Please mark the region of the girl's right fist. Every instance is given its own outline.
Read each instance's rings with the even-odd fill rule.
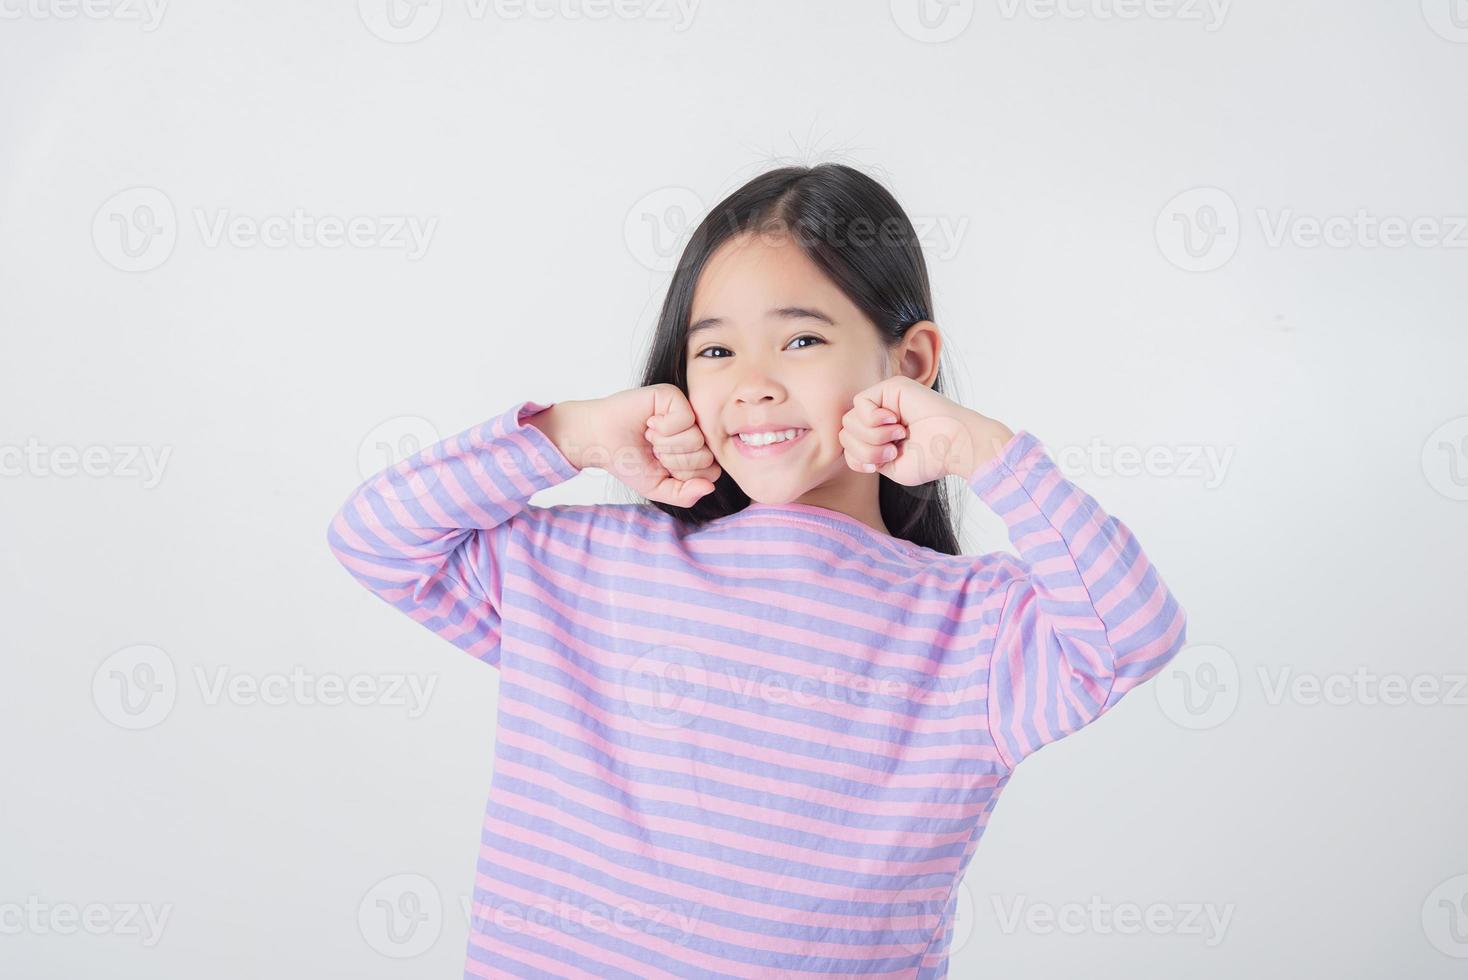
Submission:
[[[665,383],[622,391],[613,395],[584,403],[593,445],[582,451],[582,464],[603,468],[640,495],[655,501],[687,509],[712,490],[722,471],[706,444],[689,400],[676,385]]]

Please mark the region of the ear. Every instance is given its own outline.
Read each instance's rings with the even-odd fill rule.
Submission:
[[[902,340],[890,350],[892,373],[912,379],[930,388],[938,372],[942,341],[941,335],[935,323],[927,319],[912,324],[905,333]]]

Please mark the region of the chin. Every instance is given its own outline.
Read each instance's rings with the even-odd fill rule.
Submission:
[[[787,503],[799,497],[799,493],[788,489],[769,486],[768,481],[763,485],[742,483],[736,479],[736,482],[752,502],[775,504]]]

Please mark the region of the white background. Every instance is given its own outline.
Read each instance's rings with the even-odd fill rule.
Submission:
[[[1468,4],[1349,0],[1226,4],[1097,0],[931,4],[736,2],[523,8],[448,0],[387,15],[383,4],[182,3],[163,7],[0,0],[0,574],[5,672],[0,688],[0,973],[8,977],[457,977],[492,750],[498,675],[364,592],[325,547],[327,521],[360,479],[389,462],[377,445],[466,429],[520,399],[594,398],[634,384],[680,238],[702,209],[772,165],[844,161],[883,181],[921,227],[960,401],[1037,436],[1138,538],[1188,611],[1192,649],[1098,723],[1025,761],[999,806],[967,876],[953,977],[1460,977],[1468,960],[1463,600],[1468,533],[1468,189]],[[244,236],[298,211],[310,221],[364,219],[359,243],[328,247],[310,232],[273,247]],[[541,503],[632,499],[594,470],[537,499]],[[997,519],[971,500],[964,539],[975,551],[1008,548]],[[316,704],[323,677],[379,686],[364,704]],[[215,687],[291,677],[306,678],[277,704]],[[402,910],[406,892],[430,903],[417,929],[392,932],[379,900]],[[433,229],[420,256],[391,233],[395,215]],[[392,703],[394,676],[432,685],[426,704]],[[1406,243],[1383,245],[1379,225],[1417,221]],[[1125,447],[1154,455],[1142,472],[1116,470]],[[1127,933],[1129,903],[1162,918]],[[1311,221],[1328,223],[1335,245],[1311,239]]]

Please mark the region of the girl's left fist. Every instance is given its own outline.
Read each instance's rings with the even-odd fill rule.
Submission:
[[[963,407],[916,380],[901,375],[891,377],[856,394],[852,407],[843,417],[840,438],[848,466],[859,472],[876,472],[904,486],[917,486],[950,475],[970,476],[979,465],[996,455],[1014,434],[1000,423]]]

